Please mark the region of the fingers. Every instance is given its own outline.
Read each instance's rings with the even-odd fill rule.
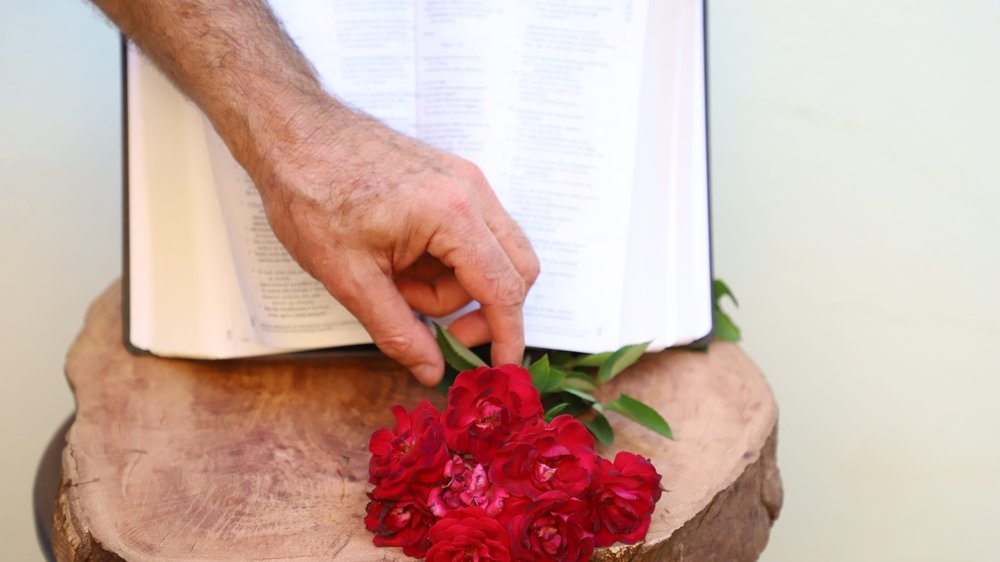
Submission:
[[[432,386],[440,382],[444,371],[443,359],[436,343],[428,328],[414,316],[409,306],[388,275],[366,256],[360,256],[358,260],[343,260],[344,271],[350,271],[350,278],[339,278],[329,290],[363,325],[381,351],[407,368],[421,384]]]
[[[459,281],[453,271],[436,259],[426,254],[396,279],[396,285],[410,306],[419,312],[433,316],[444,316],[468,304],[472,297],[469,292]],[[524,296],[520,297],[522,306],[524,297],[539,274],[539,263],[529,241],[515,221],[504,211],[488,186],[483,185],[489,192],[487,201],[483,205],[487,210],[483,217],[491,233],[525,285]],[[471,347],[491,341],[491,329],[486,314],[481,310],[475,310],[457,319],[450,325],[449,330],[462,344]],[[503,341],[502,333],[493,338],[495,347],[503,347],[497,341]],[[523,346],[513,361],[519,362],[523,353]],[[513,362],[496,358],[494,362]]]
[[[492,189],[486,186],[488,191],[485,204],[484,217],[489,228],[493,232],[506,254],[525,282],[529,290],[540,274],[540,262],[532,247],[531,243],[518,224],[503,208]]]
[[[438,256],[444,264],[454,269],[456,278],[469,294],[480,303],[480,312],[492,339],[492,360],[494,364],[520,363],[524,349],[524,334],[522,309],[528,286],[493,233],[484,222],[473,219],[458,227],[442,231],[438,239],[434,240],[429,248],[432,255]],[[470,324],[466,329],[470,331],[478,316],[474,316],[465,322]]]
[[[481,310],[476,309],[454,320],[448,327],[448,331],[461,343],[467,347],[473,347],[484,344],[490,341],[490,332],[484,316]]]
[[[421,313],[431,316],[444,316],[457,310],[469,303],[472,298],[452,273],[432,280],[422,280],[410,277],[398,277],[395,281],[395,285],[409,306]]]
[[[426,254],[398,275],[395,280],[396,286],[408,304],[415,310],[423,314],[438,317],[448,315],[469,303],[473,299],[456,279],[453,271],[446,267],[438,260]]]
[[[453,208],[444,210],[448,221],[439,232],[443,239],[435,252],[434,239],[428,249],[431,254],[440,258],[445,265],[454,269],[457,281],[466,292],[480,303],[480,309],[464,316],[452,324],[451,330],[465,345],[474,345],[492,338],[492,360],[494,364],[519,363],[523,357],[524,344],[523,306],[527,292],[539,275],[539,261],[523,231],[504,209],[481,171],[469,162],[463,162],[463,175],[472,189],[472,199],[452,200]],[[440,302],[443,295],[437,295]]]
[[[529,241],[515,221],[497,204],[496,212],[487,216],[491,221],[490,228],[509,260],[516,270],[523,284],[517,312],[523,318],[523,306],[528,292],[540,273],[539,261]],[[524,353],[523,319],[520,327],[516,353],[510,351],[511,355],[506,355],[507,350],[500,348],[505,354],[502,359],[498,355],[498,341],[502,346],[504,338],[503,334],[493,335],[493,364],[511,363],[520,364]],[[479,340],[480,334],[472,332],[476,315],[471,312],[472,316],[469,320],[469,341]],[[488,307],[483,306],[483,310],[486,322],[492,330],[493,325],[490,320]],[[461,323],[457,329],[461,330],[465,329]]]
[[[453,272],[437,259],[425,253],[421,256],[411,265],[398,273],[402,276],[412,277],[423,280],[432,280]]]

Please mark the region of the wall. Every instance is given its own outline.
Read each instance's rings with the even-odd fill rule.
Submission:
[[[711,82],[716,268],[739,296],[742,307],[735,314],[745,333],[745,347],[770,377],[781,407],[779,460],[786,486],[786,506],[764,561],[982,561],[1000,558],[994,526],[1000,519],[1000,451],[995,402],[1000,393],[1000,295],[1000,3],[984,0],[935,1],[777,0],[754,2],[712,1]]]
[[[995,559],[1000,548],[992,528],[1000,518],[1000,449],[992,406],[1000,393],[998,327],[1000,272],[1000,108],[1000,4],[990,0],[860,2],[859,0],[711,2],[713,160],[717,271],[736,291],[742,306],[734,315],[745,331],[745,346],[768,374],[781,405],[780,459],[788,498],[764,561],[978,561]],[[30,481],[46,440],[73,407],[61,373],[63,354],[79,326],[88,301],[120,273],[117,36],[84,1],[56,0],[49,2],[9,2],[0,25],[0,257],[4,264],[0,293],[7,295],[0,333],[7,370],[0,398],[0,560],[41,561],[32,535]]]
[[[30,489],[37,463],[50,437],[73,409],[72,398],[62,374],[64,354],[81,324],[86,305],[120,273],[120,163],[117,34],[82,0],[55,0],[43,2],[5,2],[0,25],[0,264],[0,293],[5,301],[0,319],[0,347],[4,365],[0,398],[0,560],[15,562],[43,560],[35,541]]]

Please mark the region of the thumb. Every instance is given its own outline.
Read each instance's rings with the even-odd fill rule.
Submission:
[[[428,328],[418,320],[391,279],[372,262],[367,261],[367,265],[352,263],[349,269],[351,275],[339,277],[335,286],[327,288],[361,323],[371,336],[375,345],[384,353],[407,368],[420,383],[426,386],[433,386],[442,380],[444,369],[443,358],[434,338]]]

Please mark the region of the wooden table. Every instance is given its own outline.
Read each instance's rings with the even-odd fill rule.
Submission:
[[[440,405],[444,400],[434,391],[418,387],[399,366],[377,355],[333,359],[202,362],[131,356],[121,345],[120,288],[115,284],[95,302],[68,356],[67,375],[77,401],[77,413],[63,453],[62,481],[54,516],[53,546],[58,560],[151,562],[277,560],[336,561],[404,560],[399,549],[375,549],[362,521],[366,499],[369,434],[392,423],[389,407],[396,402],[410,407],[425,396]],[[677,441],[671,442],[611,414],[618,435],[614,449],[601,451],[609,457],[620,447],[650,457],[663,475],[664,494],[644,545],[606,549],[595,560],[755,561],[781,508],[782,491],[775,459],[777,407],[764,378],[738,346],[716,343],[708,353],[673,351],[648,356],[616,379],[615,387],[651,402],[672,423]]]

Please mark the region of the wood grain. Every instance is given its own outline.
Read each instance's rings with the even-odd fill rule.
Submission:
[[[439,394],[417,386],[399,366],[377,355],[346,358],[204,362],[132,356],[121,346],[120,287],[115,284],[94,303],[67,360],[67,376],[77,402],[77,414],[63,453],[63,480],[55,515],[53,539],[57,560],[150,562],[276,560],[349,562],[405,559],[398,549],[376,549],[362,523],[367,491],[367,439],[374,430],[392,423],[389,407],[397,402],[409,407],[425,397],[442,406]],[[781,508],[781,485],[775,461],[776,405],[764,377],[738,346],[714,343],[708,353],[673,351],[648,356],[617,379],[616,387],[653,405],[671,422],[677,439],[673,443],[610,414],[618,436],[614,449],[602,451],[608,457],[621,447],[650,457],[664,476],[664,493],[645,544],[602,551],[594,560],[755,561]]]

